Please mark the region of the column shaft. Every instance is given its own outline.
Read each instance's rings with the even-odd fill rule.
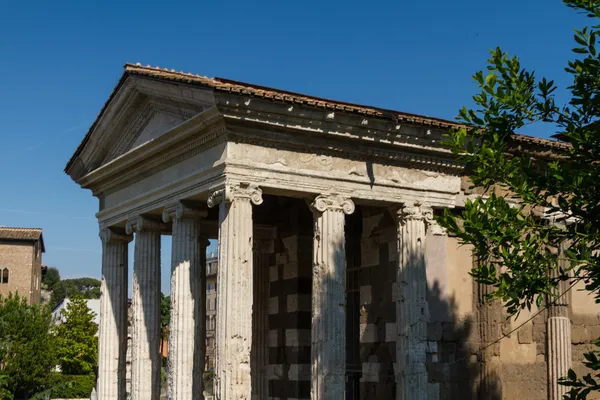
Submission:
[[[205,349],[205,344],[202,340],[205,322],[205,301],[202,288],[205,284],[205,263],[206,257],[201,254],[206,252],[206,238],[200,243],[200,214],[184,207],[182,203],[164,210],[163,221],[173,220],[172,231],[171,306],[170,314],[168,364],[168,398],[175,400],[203,399],[202,377]]]
[[[127,327],[128,263],[128,243],[132,237],[117,234],[106,228],[100,234],[103,244],[101,295],[98,358],[98,383],[97,388],[98,400],[126,400],[126,375]]]
[[[558,298],[554,297],[547,298],[551,303],[548,307],[547,334],[548,364],[548,398],[551,400],[560,400],[568,391],[568,387],[563,386],[558,384],[559,378],[566,377],[571,366],[572,361],[571,346],[571,324],[568,311],[568,300],[567,295],[563,295],[567,290],[569,284],[565,281],[561,281],[553,291],[555,296],[562,296]],[[567,270],[569,266],[567,260],[559,260],[559,266]],[[560,258],[564,255],[567,245],[563,244],[560,250]],[[558,277],[558,270],[555,269],[551,272],[554,277]]]
[[[252,186],[228,186],[223,190],[213,193],[208,203],[211,208],[220,200],[219,217],[219,264],[217,284],[216,366],[215,381],[216,400],[246,400],[252,397],[251,367],[253,297],[253,234],[252,203],[260,204],[262,200],[260,189]]]
[[[161,298],[160,281],[160,231],[156,229],[146,229],[142,226],[150,223],[135,221],[136,229],[133,286],[132,311],[132,371],[131,396],[132,400],[159,400],[161,363],[160,346],[161,325],[160,302]],[[131,221],[128,225],[128,231],[134,231]]]
[[[311,364],[311,400],[341,399],[345,398],[345,370],[346,366],[345,331],[345,269],[346,265],[345,242],[345,215],[354,212],[354,205],[351,200],[335,195],[330,196],[318,196],[313,205],[315,218],[312,297]]]
[[[397,400],[417,400],[427,398],[427,383],[428,379],[426,367],[427,324],[429,312],[426,297],[427,285],[424,253],[425,231],[425,211],[416,203],[414,207],[402,207],[398,213],[398,272],[397,279],[398,293],[396,306],[398,335],[396,345],[398,369],[397,374]],[[425,210],[429,216],[431,211]]]

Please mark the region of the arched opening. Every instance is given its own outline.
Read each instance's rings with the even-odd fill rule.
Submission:
[[[8,283],[9,281],[9,272],[8,268],[4,268],[2,271],[2,283]]]

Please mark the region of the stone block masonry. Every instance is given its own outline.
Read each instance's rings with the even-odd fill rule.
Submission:
[[[267,369],[268,381],[268,393],[270,398],[310,399],[310,387],[311,383],[310,366],[311,332],[311,279],[312,271],[311,256],[312,236],[293,235],[282,238],[278,246],[279,250],[272,257],[273,263],[269,268],[270,281],[269,285],[268,328],[269,364]]]

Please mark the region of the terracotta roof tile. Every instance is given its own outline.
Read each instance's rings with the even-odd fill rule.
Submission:
[[[35,241],[40,240],[42,243],[42,251],[45,251],[43,242],[42,229],[40,228],[31,228],[9,227],[0,227],[0,240],[14,240]]]
[[[304,104],[389,119],[399,122],[407,122],[421,125],[437,127],[443,129],[448,129],[460,127],[459,123],[443,119],[385,109],[326,99],[232,80],[217,77],[213,78],[181,72],[166,68],[162,69],[158,66],[154,67],[148,65],[143,67],[140,63],[134,64],[127,63],[124,67],[124,73],[83,140],[75,152],[65,169],[67,171],[83,148],[101,117],[121,86],[129,76],[142,76],[155,79],[190,84],[212,88],[215,90],[250,95],[267,99],[299,104]],[[565,144],[556,141],[520,135],[515,135],[515,140],[518,142],[550,147],[558,149],[565,148]]]

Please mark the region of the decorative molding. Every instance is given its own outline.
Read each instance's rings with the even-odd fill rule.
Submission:
[[[221,127],[202,135],[194,140],[189,142],[182,146],[172,149],[157,157],[149,158],[148,162],[140,162],[132,168],[127,168],[127,166],[123,166],[126,172],[110,176],[114,179],[111,186],[116,187],[127,185],[133,181],[139,180],[154,173],[159,169],[166,169],[184,160],[200,153],[225,141],[226,128]],[[90,184],[84,183],[84,187],[91,186],[91,181]],[[101,180],[104,185],[108,179]]]
[[[242,199],[250,201],[255,205],[259,205],[263,203],[262,190],[257,185],[246,182],[241,182],[237,184],[226,184],[225,188],[214,191],[209,197],[207,201],[208,208],[212,208],[216,205],[224,201],[227,202],[231,202]]]
[[[333,193],[331,194],[324,194],[317,196],[311,205],[312,209],[318,212],[322,213],[326,211],[338,211],[343,212],[348,215],[352,214],[355,210],[355,204],[350,198],[344,197],[338,194]]]
[[[187,218],[185,217],[194,218],[205,218],[208,214],[207,210],[200,207],[195,207],[187,203],[181,201],[177,203],[167,207],[163,210],[162,217],[163,222],[167,223],[176,219]]]
[[[162,232],[166,230],[166,225],[159,221],[142,216],[138,216],[126,222],[126,233],[131,234],[135,232],[150,231],[155,231]]]
[[[116,233],[113,229],[109,228],[101,229],[99,235],[103,243],[114,243],[123,242],[127,243],[133,240],[133,236],[129,234]]]

